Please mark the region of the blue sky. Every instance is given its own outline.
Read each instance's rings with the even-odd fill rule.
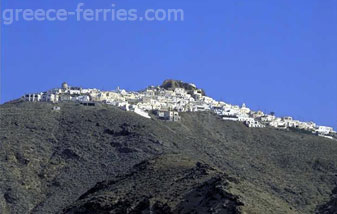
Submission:
[[[235,104],[245,103],[254,110],[273,111],[279,116],[288,115],[304,121],[314,121],[319,124],[337,127],[337,0],[216,0],[210,1],[192,0],[118,0],[82,1],[56,0],[52,1],[38,0],[31,1],[13,0],[1,0],[1,8],[61,9],[74,10],[79,2],[85,3],[85,8],[110,8],[112,3],[116,4],[116,8],[137,9],[141,11],[150,8],[180,8],[184,10],[184,22],[78,22],[71,20],[64,22],[28,22],[20,21],[8,26],[2,25],[1,53],[1,103],[17,98],[25,93],[42,91],[59,86],[65,80],[71,85],[107,89],[113,89],[118,86],[131,90],[138,90],[150,85],[158,85],[165,79],[172,78],[194,83],[198,86],[205,89],[207,94],[213,98]]]

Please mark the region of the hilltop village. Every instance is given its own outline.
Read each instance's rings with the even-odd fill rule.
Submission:
[[[319,126],[312,122],[302,122],[291,117],[276,117],[273,113],[267,114],[261,111],[253,111],[244,104],[241,106],[229,104],[221,101],[217,101],[207,96],[203,90],[198,88],[193,84],[186,83],[179,81],[171,80],[167,80],[160,86],[151,86],[144,90],[136,92],[129,92],[118,88],[113,91],[104,91],[97,89],[87,89],[69,86],[67,83],[63,83],[61,88],[57,88],[44,92],[25,95],[21,98],[25,101],[34,102],[48,102],[55,103],[69,101],[77,102],[83,105],[93,106],[99,103],[104,103],[110,105],[116,106],[126,111],[132,111],[146,118],[151,118],[150,114],[154,114],[160,119],[172,121],[178,121],[181,119],[179,113],[184,112],[211,111],[222,117],[223,120],[238,121],[244,123],[247,127],[256,128],[262,128],[269,126],[280,129],[294,129],[309,132],[332,139],[336,134],[332,127],[323,126]],[[56,105],[53,110],[61,110]]]

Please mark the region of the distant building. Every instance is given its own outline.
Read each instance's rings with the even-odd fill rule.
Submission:
[[[64,90],[68,90],[69,89],[69,85],[65,82],[63,82],[61,86],[62,89]]]
[[[136,92],[130,92],[119,88],[111,91],[102,91],[98,89],[83,88],[70,86],[65,82],[61,84],[61,88],[52,89],[45,92],[28,94],[24,95],[22,99],[29,102],[47,102],[56,103],[65,101],[76,102],[86,106],[94,106],[100,103],[104,103],[109,105],[113,105],[126,111],[132,111],[146,118],[151,118],[148,112],[155,112],[158,118],[170,121],[180,121],[181,119],[179,112],[195,112],[210,111],[222,117],[224,120],[237,121],[241,122],[248,127],[262,128],[268,126],[280,129],[298,129],[318,134],[320,136],[336,136],[336,132],[331,127],[319,126],[312,122],[302,122],[291,117],[276,117],[274,113],[266,114],[261,111],[253,111],[243,103],[242,106],[229,104],[217,101],[210,97],[206,96],[203,90],[199,89],[193,84],[185,84],[178,81],[166,81],[167,88],[158,86],[159,87],[152,86],[142,91]]]
[[[157,111],[157,115],[160,119],[172,121],[176,122],[181,120],[181,117],[180,117],[178,112],[176,111]]]
[[[333,128],[332,127],[322,126],[318,126],[318,129],[316,129],[316,132],[320,134],[327,135],[333,132]]]
[[[42,101],[42,97],[43,93],[37,93],[35,94],[26,94],[23,98],[24,101],[33,102],[38,102]]]
[[[265,125],[264,125],[257,121],[252,118],[249,119],[244,121],[244,123],[247,127],[260,128],[265,128]]]

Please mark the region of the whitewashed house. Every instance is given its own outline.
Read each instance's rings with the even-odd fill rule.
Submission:
[[[261,122],[268,123],[274,120],[275,120],[276,117],[273,115],[264,115],[264,116],[260,118]]]
[[[25,101],[32,102],[38,102],[42,101],[42,95],[44,94],[40,93],[35,93],[37,94],[27,94],[23,96],[23,100]]]
[[[150,119],[151,118],[148,113],[138,107],[139,106],[133,105],[126,105],[128,106],[128,110],[126,111],[132,111],[137,114],[148,119]]]
[[[165,120],[174,121],[174,122],[182,120],[181,119],[181,117],[180,117],[178,112],[174,111],[157,111],[157,113],[156,113],[159,118]]]
[[[257,121],[253,118],[248,118],[248,119],[244,121],[244,123],[247,127],[258,128],[265,128],[265,125],[263,125]]]
[[[332,127],[322,126],[318,126],[318,129],[317,127],[316,132],[320,134],[327,135],[333,132],[333,128]]]
[[[90,96],[86,95],[81,95],[83,96],[79,96],[75,99],[77,99],[77,101],[82,102],[89,102],[90,100]]]

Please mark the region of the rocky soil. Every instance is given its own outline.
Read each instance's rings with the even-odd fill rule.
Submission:
[[[183,113],[181,122],[172,122],[143,118],[131,112],[126,112],[110,106],[85,107],[74,103],[61,103],[61,111],[52,111],[53,104],[12,102],[0,106],[0,214],[42,213],[196,213],[244,213],[249,214],[298,213],[302,214],[319,213],[336,213],[337,159],[337,141],[327,139],[308,134],[269,128],[261,129],[246,128],[242,123],[226,121],[210,113]]]
[[[330,201],[327,202],[327,203],[317,207],[317,213],[324,214],[336,214],[337,212],[337,186],[332,192]]]
[[[230,178],[224,173],[203,163],[194,161],[179,155],[165,155],[136,165],[131,173],[126,175],[117,177],[113,180],[100,183],[83,195],[70,207],[64,210],[64,213],[125,213],[155,213],[224,213],[233,214],[240,213],[240,206],[243,205],[239,198],[230,193],[230,181],[237,181]]]

